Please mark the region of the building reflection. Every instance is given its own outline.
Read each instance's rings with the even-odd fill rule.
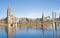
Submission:
[[[12,34],[14,34],[16,32],[16,28],[11,26],[12,27],[5,26],[5,30],[7,34],[7,38],[11,38]]]
[[[7,38],[11,38],[12,35],[18,31],[23,30],[21,29],[26,29],[26,31],[30,29],[31,30],[37,29],[38,27],[38,29],[42,28],[38,26],[37,27],[36,29],[36,26],[31,26],[27,25],[29,26],[17,26],[17,28],[12,26],[11,27],[5,26],[0,26],[0,28],[2,31],[6,31],[7,37]],[[47,25],[47,27],[48,27],[48,26]],[[51,26],[50,25],[50,27],[51,27]]]

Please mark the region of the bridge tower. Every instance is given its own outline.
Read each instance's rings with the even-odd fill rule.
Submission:
[[[52,12],[52,22],[53,22],[52,26],[53,30],[57,30],[56,19],[56,13]]]

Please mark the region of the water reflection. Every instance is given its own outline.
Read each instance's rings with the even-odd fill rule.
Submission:
[[[7,35],[5,31],[5,27],[4,26],[0,26],[0,38],[8,38],[6,37]]]
[[[9,29],[7,26],[3,27],[5,26],[0,26],[0,37],[3,38],[43,38],[43,34],[44,36],[44,38],[54,38],[53,31],[51,30],[44,30],[44,31],[39,28],[34,28],[36,27],[32,28],[31,26],[29,27],[30,26],[26,27],[20,26],[22,27],[18,26],[16,27],[18,28],[13,27],[9,27]],[[57,38],[60,38],[60,31],[59,30],[60,26],[58,26],[57,34]],[[1,37],[1,35],[2,35],[2,36]]]

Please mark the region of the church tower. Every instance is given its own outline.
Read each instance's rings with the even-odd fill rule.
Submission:
[[[10,21],[10,15],[11,13],[10,4],[8,4],[7,13],[7,22],[9,25]]]
[[[16,18],[13,14],[12,16],[11,13],[10,3],[8,4],[7,13],[7,24],[10,25],[16,23]]]

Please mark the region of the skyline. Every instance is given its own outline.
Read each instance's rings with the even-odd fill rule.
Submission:
[[[52,14],[52,9],[55,13],[56,10],[57,14],[57,18],[58,16],[58,15],[60,12],[60,7],[59,3],[60,5],[60,0],[8,0],[10,1],[7,0],[3,1],[5,0],[0,0],[0,18],[8,16],[7,15],[8,1],[10,3],[11,13],[15,16],[19,18],[23,17],[32,18],[41,18],[42,16],[42,10],[44,12],[44,16],[51,16]]]

